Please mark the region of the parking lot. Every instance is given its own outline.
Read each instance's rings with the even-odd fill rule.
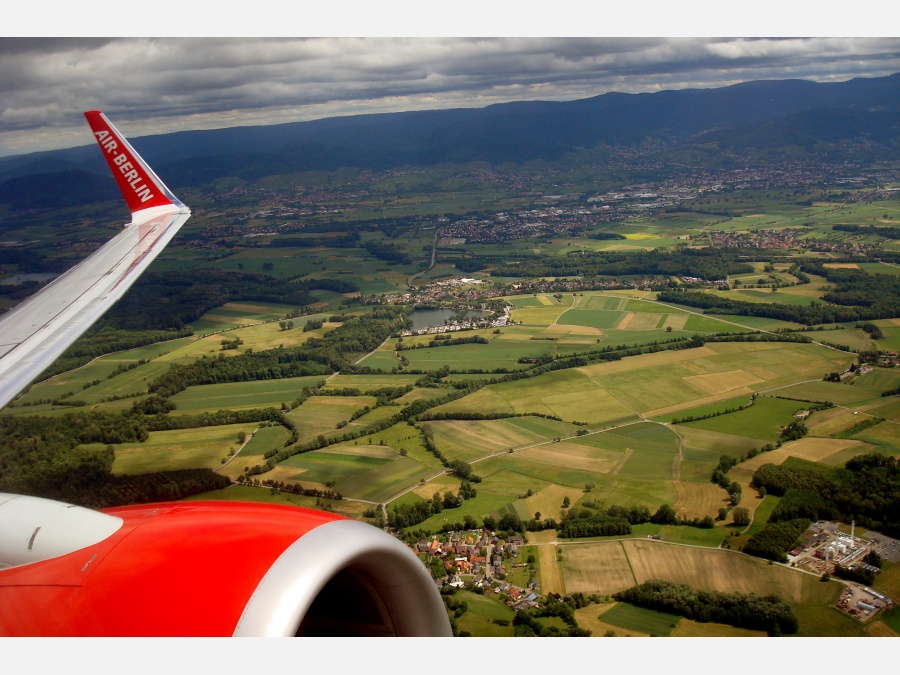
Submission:
[[[893,563],[900,562],[900,540],[894,539],[878,533],[867,531],[862,536],[867,539],[878,542],[879,546],[875,550],[883,559]]]

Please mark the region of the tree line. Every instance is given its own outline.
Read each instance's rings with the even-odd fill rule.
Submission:
[[[710,622],[721,623],[745,629],[764,631],[771,636],[789,635],[797,632],[799,625],[797,618],[789,604],[776,595],[759,596],[755,594],[733,593],[699,590],[684,584],[678,584],[662,580],[654,579],[617,593],[612,597],[621,602],[626,602],[641,607],[677,615],[702,623]]]

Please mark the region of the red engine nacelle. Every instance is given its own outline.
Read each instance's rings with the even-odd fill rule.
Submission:
[[[178,502],[126,507],[95,511],[44,499],[0,494],[0,635],[15,636],[451,636],[448,615],[433,580],[417,557],[397,539],[372,526],[332,514],[296,507],[234,502]]]

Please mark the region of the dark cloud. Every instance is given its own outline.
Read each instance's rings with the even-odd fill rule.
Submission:
[[[745,80],[799,78],[828,81],[889,74],[900,70],[900,38],[790,38],[588,37],[416,38],[0,38],[0,89],[4,95],[0,114],[0,154],[6,155],[90,142],[84,132],[81,111],[98,107],[108,113],[131,136],[187,129],[273,123],[355,113],[487,105],[508,100],[584,98],[611,91],[637,92],[726,85]]]

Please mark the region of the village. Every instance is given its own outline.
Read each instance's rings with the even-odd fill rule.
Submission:
[[[449,586],[459,588],[467,587],[504,596],[506,604],[516,611],[539,606],[540,598],[540,586],[531,557],[524,561],[520,559],[525,541],[522,536],[514,534],[502,539],[486,529],[464,532],[451,532],[430,539],[421,539],[412,548],[431,570],[438,587]],[[443,574],[436,573],[436,565],[443,570]]]

